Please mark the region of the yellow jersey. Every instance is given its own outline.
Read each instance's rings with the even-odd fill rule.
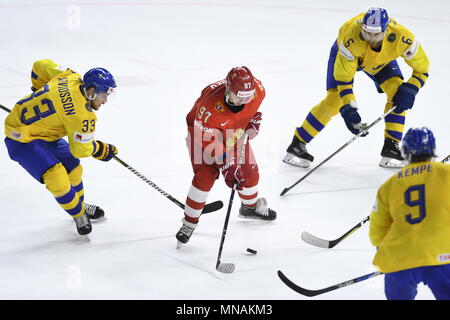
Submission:
[[[5,121],[5,135],[10,138],[19,142],[26,143],[38,139],[49,141],[54,141],[63,137],[67,136],[71,153],[78,158],[91,156],[95,148],[94,143],[94,136],[97,118],[92,109],[88,106],[87,101],[81,90],[82,79],[79,74],[69,69],[60,67],[51,60],[46,59],[34,62],[31,76],[33,93],[26,96],[17,102]]]
[[[450,165],[437,162],[419,162],[412,163],[400,170],[383,184],[378,190],[376,202],[372,211],[370,219],[370,229],[369,234],[372,244],[378,248],[373,263],[381,272],[388,273],[423,266],[446,264],[450,263]]]
[[[341,97],[342,105],[348,104],[352,101],[357,102],[353,92],[353,80],[355,73],[359,68],[371,75],[376,75],[386,65],[390,62],[400,57],[413,69],[412,75],[407,82],[413,84],[419,88],[423,87],[428,77],[429,61],[421,45],[415,38],[413,33],[403,26],[397,23],[394,19],[390,19],[385,35],[383,39],[380,52],[374,51],[363,37],[361,28],[364,14],[364,12],[344,23],[339,30],[337,41],[338,51],[334,66],[334,76],[338,84],[338,91]]]

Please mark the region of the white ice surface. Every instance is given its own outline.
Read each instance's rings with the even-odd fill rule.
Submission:
[[[373,1],[296,1],[292,0],[222,1],[4,1],[0,2],[0,103],[9,107],[29,92],[31,64],[37,59],[49,58],[83,73],[92,67],[103,66],[115,74],[119,86],[115,101],[98,112],[97,139],[114,143],[120,150],[120,157],[183,203],[193,177],[185,144],[185,117],[204,86],[223,78],[232,66],[247,65],[266,87],[267,96],[262,105],[263,121],[260,135],[252,142],[260,168],[260,193],[279,214],[274,223],[243,221],[237,217],[239,202],[235,200],[221,261],[236,263],[236,271],[226,276],[214,270],[230,190],[219,179],[210,194],[208,201],[223,200],[225,208],[202,218],[188,245],[177,251],[174,236],[181,224],[182,211],[176,206],[115,161],[104,163],[91,158],[82,159],[86,202],[103,206],[108,221],[94,223],[89,243],[78,237],[73,220],[62,211],[47,190],[35,181],[16,163],[10,160],[2,142],[0,150],[0,299],[310,299],[293,292],[278,279],[277,270],[281,270],[296,283],[310,289],[326,287],[373,271],[371,263],[375,250],[369,242],[367,224],[331,251],[310,246],[299,239],[302,229],[326,239],[337,238],[370,213],[377,187],[395,172],[377,166],[383,141],[383,122],[376,125],[367,137],[355,141],[284,197],[279,196],[280,192],[308,172],[281,163],[296,126],[301,124],[310,109],[324,97],[327,60],[330,48],[342,23],[370,6]],[[376,4],[386,7],[391,16],[414,32],[424,48],[431,62],[429,81],[417,96],[414,108],[408,115],[406,126],[428,126],[435,132],[440,159],[450,153],[448,100],[450,3],[446,1],[380,1]],[[352,137],[338,115],[308,147],[318,164]],[[370,79],[358,72],[355,81],[355,90],[363,120],[370,123],[383,114],[385,96],[377,93]],[[316,299],[384,299],[383,276],[322,295]],[[417,299],[434,299],[428,288],[420,285]],[[400,61],[404,76],[410,77],[410,68]],[[246,247],[258,250],[256,255],[246,254]]]

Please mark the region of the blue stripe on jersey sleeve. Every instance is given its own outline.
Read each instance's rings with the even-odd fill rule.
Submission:
[[[421,86],[422,87],[423,87],[425,83],[424,82],[423,80],[418,77],[413,75],[412,77],[418,80]]]

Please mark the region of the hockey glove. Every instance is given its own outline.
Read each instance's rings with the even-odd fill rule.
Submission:
[[[241,167],[237,162],[237,158],[236,157],[232,157],[229,162],[226,163],[221,167],[220,168],[224,177],[225,183],[231,188],[236,187],[236,190],[242,190],[242,186],[245,181],[245,180]]]
[[[117,148],[113,145],[109,144],[96,140],[97,141],[94,141],[95,146],[94,153],[91,155],[95,158],[102,161],[107,161],[111,160],[114,155],[118,153],[118,152]]]
[[[257,112],[249,122],[247,126],[246,131],[248,135],[248,138],[251,139],[255,138],[258,135],[260,126],[262,119],[262,114],[261,112]]]
[[[412,84],[406,82],[399,86],[396,93],[393,98],[393,105],[397,107],[393,111],[398,114],[403,112],[408,109],[412,108],[414,104],[416,94],[418,93],[419,89],[418,87]]]
[[[344,120],[347,127],[352,133],[356,135],[363,131],[367,127],[367,123],[361,123],[361,118],[356,108],[352,107],[350,104],[346,104],[340,109],[340,113]],[[362,136],[366,136],[369,132],[365,132]]]

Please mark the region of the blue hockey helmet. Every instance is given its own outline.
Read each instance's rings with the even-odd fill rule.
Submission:
[[[91,87],[95,87],[95,93],[104,92],[108,94],[112,93],[114,88],[116,88],[116,83],[114,78],[112,74],[103,68],[93,68],[86,72],[83,77],[84,87],[87,89]]]
[[[433,157],[435,156],[436,142],[433,134],[431,130],[425,127],[420,128],[410,128],[405,135],[402,142],[402,153],[408,160],[412,156],[429,155],[427,156]]]
[[[385,9],[378,7],[370,7],[367,11],[363,18],[363,22],[362,27],[363,31],[373,33],[383,32],[386,30],[389,23],[389,17],[387,12]]]

